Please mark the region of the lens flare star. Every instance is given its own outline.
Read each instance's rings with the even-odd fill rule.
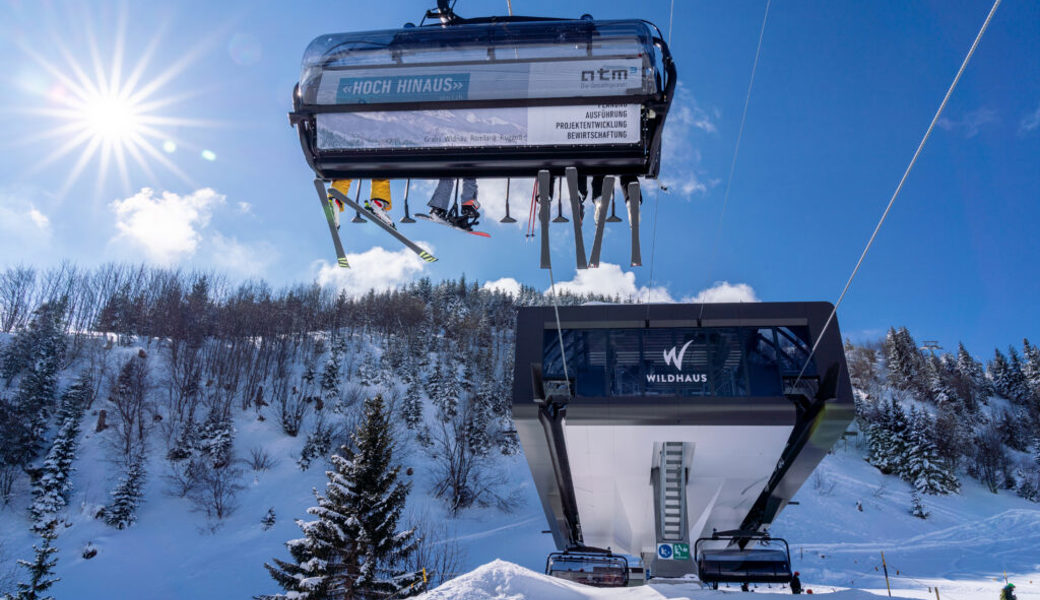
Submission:
[[[50,119],[54,124],[25,144],[45,140],[59,140],[60,145],[34,167],[29,174],[52,170],[63,162],[71,162],[60,194],[67,194],[89,165],[97,164],[96,191],[102,188],[114,163],[125,192],[130,190],[131,176],[153,186],[156,178],[152,165],[159,165],[189,184],[192,179],[170,158],[178,147],[191,147],[168,129],[214,125],[209,121],[161,115],[160,111],[195,94],[160,95],[171,81],[199,57],[206,44],[199,44],[149,81],[143,78],[159,45],[159,36],[152,37],[128,75],[124,77],[124,52],[126,41],[126,11],[119,17],[110,58],[105,62],[94,31],[87,27],[87,61],[64,45],[57,35],[53,37],[51,46],[61,55],[59,62],[44,55],[37,49],[22,42],[21,49],[40,70],[39,76],[47,82],[28,91],[42,95],[40,106],[24,109],[25,113]]]

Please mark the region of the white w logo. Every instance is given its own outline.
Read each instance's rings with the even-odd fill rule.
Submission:
[[[673,366],[678,370],[682,371],[682,363],[684,355],[688,347],[694,340],[689,340],[677,353],[676,347],[663,351],[663,356],[666,363]]]

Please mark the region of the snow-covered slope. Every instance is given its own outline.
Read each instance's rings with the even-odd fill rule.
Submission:
[[[705,589],[694,583],[677,584],[673,583],[663,583],[631,588],[611,589],[595,588],[553,578],[506,561],[494,560],[417,598],[421,600],[446,600],[450,599],[489,600],[549,599],[560,600],[645,600],[694,598],[708,600],[720,600],[743,592],[729,590],[712,591]],[[878,595],[866,591],[848,589],[844,590],[827,590],[833,600],[878,600]],[[779,588],[758,590],[778,593],[787,593]]]
[[[106,504],[118,473],[103,435],[93,433],[94,416],[88,414],[83,424],[69,507],[58,538],[55,597],[80,599],[147,598],[245,598],[278,590],[262,565],[275,557],[288,558],[283,542],[301,535],[293,519],[303,518],[314,501],[311,489],[325,487],[324,466],[317,464],[302,472],[296,463],[305,440],[286,436],[273,417],[260,422],[252,412],[235,412],[235,454],[246,458],[252,448],[264,448],[278,463],[266,471],[245,470],[239,508],[216,527],[187,500],[167,494],[165,452],[158,442],[149,455],[148,476],[137,522],[127,530],[116,530],[93,518],[98,506]],[[938,586],[941,600],[995,600],[1005,571],[1017,585],[1020,600],[1040,600],[1040,507],[1008,492],[993,494],[973,480],[962,476],[963,491],[958,495],[922,498],[930,516],[926,521],[911,516],[909,486],[895,477],[883,475],[863,460],[863,449],[840,443],[773,526],[773,533],[790,540],[794,564],[806,585],[819,592],[853,588],[879,591],[886,587],[880,563],[884,551],[897,595],[929,599]],[[528,469],[523,456],[496,456],[495,468],[516,500],[516,508],[508,513],[495,508],[466,509],[452,519],[443,501],[430,495],[434,475],[427,454],[410,441],[401,446],[400,460],[414,471],[408,511],[444,526],[441,544],[457,543],[463,552],[459,570],[464,573],[428,598],[677,598],[725,593],[700,591],[694,586],[656,586],[624,590],[595,590],[544,578],[540,573],[552,544]],[[29,533],[28,490],[23,486],[7,506],[0,508],[0,575],[14,567],[14,558],[31,559],[31,545],[40,539]],[[269,507],[274,509],[278,521],[267,531],[259,524]],[[89,560],[81,556],[88,543],[99,553]],[[116,348],[117,352],[134,355],[137,348]],[[66,388],[73,373],[67,373],[59,386]],[[159,366],[153,376],[160,381],[164,374]],[[759,592],[783,590],[760,587]]]

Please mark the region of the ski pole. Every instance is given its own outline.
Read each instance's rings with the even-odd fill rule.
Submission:
[[[405,216],[401,220],[402,223],[415,223],[414,219],[410,217],[409,208],[410,177],[406,181],[406,186],[404,194],[404,198]]]
[[[884,555],[882,550],[881,555],[883,568],[886,581],[886,585],[889,597],[891,597],[891,590],[887,566]]]
[[[353,223],[363,223],[367,222],[361,215],[359,211],[355,209],[356,216],[350,221]],[[360,178],[357,182],[357,187],[355,200],[355,204],[360,205],[361,181]]]
[[[510,178],[507,178],[506,185],[505,207],[506,213],[504,217],[500,220],[500,223],[515,223],[516,219],[512,218],[510,215]]]

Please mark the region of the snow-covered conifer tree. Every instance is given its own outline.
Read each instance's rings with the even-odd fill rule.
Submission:
[[[1040,347],[1030,344],[1029,339],[1023,339],[1022,367],[1022,371],[1032,397],[1034,404],[1040,404]]]
[[[962,343],[959,343],[956,364],[956,371],[961,381],[960,393],[962,402],[968,410],[974,412],[977,408],[979,399],[986,397],[989,384],[981,364],[970,355]]]
[[[423,423],[423,403],[420,389],[420,385],[417,380],[413,380],[407,385],[402,409],[404,416],[406,425],[409,429],[416,430]]]
[[[124,529],[135,523],[137,508],[142,496],[145,473],[143,462],[145,457],[139,455],[130,461],[127,472],[115,489],[112,493],[113,502],[105,508],[104,517],[106,523],[118,529]]]
[[[926,519],[930,514],[925,508],[921,499],[920,495],[915,488],[911,493],[911,514],[916,517],[922,519]]]
[[[33,521],[33,530],[42,534],[55,519],[57,514],[66,506],[71,484],[72,465],[75,458],[81,418],[92,393],[92,387],[89,373],[85,373],[63,394],[58,414],[61,425],[45,458],[41,474],[33,484],[33,502],[30,508],[30,514]]]
[[[1001,396],[1011,400],[1013,392],[1012,378],[1008,361],[1004,354],[999,349],[995,349],[993,358],[988,365],[988,376],[994,391]]]
[[[1008,390],[1010,399],[1021,404],[1027,404],[1031,397],[1031,391],[1030,386],[1024,372],[1024,364],[1016,349],[1013,346],[1009,347],[1008,362]]]
[[[320,387],[322,396],[327,402],[332,403],[339,399],[341,385],[342,381],[341,376],[342,360],[346,350],[346,339],[342,334],[337,332],[332,341],[330,353],[323,370],[320,380]]]
[[[919,492],[932,495],[953,493],[959,490],[959,483],[949,467],[940,457],[936,446],[932,439],[931,425],[927,413],[913,408],[910,413],[905,452],[906,454],[902,476]]]
[[[19,564],[27,569],[29,574],[28,582],[18,582],[16,595],[9,596],[10,600],[54,600],[53,596],[44,593],[61,578],[54,577],[53,570],[58,560],[52,556],[59,550],[51,544],[57,536],[52,526],[41,533],[44,542],[40,546],[34,545],[35,557],[34,561],[18,560]]]
[[[286,543],[294,562],[276,559],[265,567],[286,593],[260,597],[270,600],[278,599],[313,600],[329,598],[348,598],[360,600],[401,596],[422,578],[418,573],[403,571],[400,567],[415,548],[414,530],[397,531],[398,524],[409,489],[409,484],[397,481],[399,467],[393,464],[392,430],[381,396],[365,401],[365,419],[352,436],[355,449],[345,445],[332,459],[334,470],[328,472],[329,481],[324,495],[314,492],[319,504],[307,510],[316,520],[306,522],[297,520],[305,536]]]
[[[276,523],[277,519],[276,514],[273,507],[270,507],[263,518],[261,520],[261,528],[266,531],[272,528]]]

